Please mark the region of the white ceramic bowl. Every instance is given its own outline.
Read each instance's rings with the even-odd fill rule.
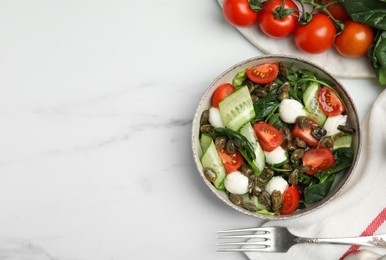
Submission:
[[[199,172],[203,181],[221,202],[226,204],[232,208],[244,214],[263,219],[288,219],[311,213],[332,201],[343,188],[349,179],[358,159],[361,143],[359,122],[356,109],[350,96],[344,88],[334,76],[317,65],[309,61],[296,57],[285,55],[269,55],[265,56],[261,56],[249,59],[236,64],[219,75],[208,88],[202,97],[195,114],[192,126],[192,144],[193,156]],[[328,196],[321,201],[307,206],[305,209],[297,210],[290,215],[269,216],[251,212],[239,206],[234,205],[228,198],[227,194],[223,191],[217,190],[212,183],[208,181],[204,175],[202,166],[200,160],[202,153],[199,141],[200,118],[203,111],[210,108],[212,95],[218,86],[225,83],[231,83],[235,75],[241,70],[261,64],[270,63],[278,63],[283,62],[287,64],[295,64],[295,68],[300,69],[306,69],[311,71],[316,75],[318,79],[325,80],[332,82],[340,96],[345,103],[348,110],[348,124],[356,130],[353,140],[354,157],[352,166],[344,173],[338,174],[330,191]]]

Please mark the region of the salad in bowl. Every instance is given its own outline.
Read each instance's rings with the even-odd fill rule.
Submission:
[[[212,83],[202,98],[193,121],[192,138],[193,154],[201,176],[210,189],[224,202],[233,208],[246,214],[267,219],[287,218],[309,213],[327,203],[342,189],[355,165],[360,147],[360,132],[356,110],[349,95],[334,77],[313,63],[295,57],[285,56],[262,56],[239,63],[223,73]]]

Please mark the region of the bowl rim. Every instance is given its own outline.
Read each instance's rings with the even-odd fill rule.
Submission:
[[[351,96],[346,89],[334,75],[312,61],[293,55],[279,54],[276,55],[270,54],[268,55],[261,55],[249,58],[236,63],[224,71],[211,82],[201,97],[198,105],[197,105],[192,123],[191,134],[191,142],[193,157],[197,169],[205,183],[210,189],[215,196],[228,206],[237,211],[245,215],[254,217],[259,219],[270,220],[286,220],[296,218],[310,214],[327,205],[345,190],[352,176],[353,171],[356,169],[362,149],[362,141],[360,123],[357,110],[354,102]],[[212,183],[207,180],[199,166],[201,164],[195,144],[196,140],[195,131],[196,131],[195,127],[201,115],[199,115],[199,110],[203,105],[205,97],[208,95],[213,86],[231,71],[247,63],[261,60],[265,60],[268,59],[285,59],[292,60],[296,62],[304,63],[318,70],[324,74],[338,85],[339,91],[343,92],[347,99],[345,101],[350,103],[354,119],[356,123],[357,146],[351,167],[347,170],[346,175],[339,189],[336,190],[332,195],[325,198],[322,202],[308,210],[300,211],[297,214],[273,216],[254,213],[232,203],[219,194],[220,191],[216,189]]]

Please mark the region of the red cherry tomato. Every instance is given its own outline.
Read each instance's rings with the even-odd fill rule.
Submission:
[[[359,57],[367,54],[368,50],[373,42],[374,38],[374,34],[372,28],[366,25],[349,20],[344,23],[345,25],[343,32],[336,37],[334,42],[336,50],[343,56],[353,58]]]
[[[217,151],[221,159],[225,169],[228,174],[233,172],[240,168],[243,163],[243,158],[241,154],[237,151],[233,154],[228,154],[225,149],[218,149]]]
[[[325,115],[329,116],[335,116],[340,114],[345,111],[345,109],[341,101],[333,91],[329,88],[325,86],[319,90],[318,95],[318,100],[319,106]]]
[[[250,26],[256,22],[258,17],[258,13],[251,9],[248,0],[225,0],[223,4],[223,14],[225,18],[231,25],[239,27],[246,27]]]
[[[284,0],[284,9],[292,9],[297,10],[294,12],[284,17],[284,19],[277,17],[273,12],[282,5],[283,1],[281,0],[273,0],[267,2],[263,7],[263,9],[259,12],[259,16],[258,20],[259,26],[263,33],[271,37],[276,38],[280,38],[285,37],[292,33],[295,28],[297,23],[298,8],[296,4],[291,0]]]
[[[249,79],[255,83],[260,84],[264,84],[268,83],[272,81],[277,78],[278,72],[278,68],[277,64],[271,63],[273,64],[262,64],[247,70],[246,74]]]
[[[312,167],[311,168],[310,170],[306,172],[307,174],[312,175],[320,171],[326,170],[332,166],[333,166],[334,162],[335,162],[334,157],[332,151],[328,148],[324,147],[320,147],[318,148],[313,148],[305,152],[302,158],[303,164],[303,165],[308,166]]]
[[[292,185],[286,189],[283,194],[282,206],[280,210],[280,213],[283,215],[288,215],[295,211],[297,208],[299,203],[300,197],[299,191],[295,185]]]
[[[310,126],[306,128],[302,129],[299,125],[300,124],[296,123],[292,131],[292,137],[294,138],[298,138],[304,141],[307,145],[311,147],[315,147],[317,146],[319,141],[311,135],[311,130],[312,126],[318,126],[318,124],[314,121],[312,119],[308,119],[310,120]]]
[[[264,122],[255,123],[253,127],[260,144],[263,150],[269,152],[281,145],[284,139],[282,133],[276,128],[272,125]]]
[[[334,18],[338,20],[343,22],[349,19],[350,19],[350,17],[342,4],[338,3],[334,3],[332,4],[327,6],[327,9]],[[330,2],[331,2],[331,0],[327,0],[326,3],[326,4]]]
[[[334,37],[337,31],[333,22],[326,14],[313,14],[312,21],[305,25],[298,24],[294,32],[294,38],[295,42],[299,49],[305,52],[314,54],[321,53],[328,50],[332,46],[334,42]]]
[[[212,98],[212,105],[217,108],[219,107],[219,102],[223,101],[222,100],[233,92],[235,91],[235,87],[231,84],[227,83],[226,84],[220,85],[215,91]]]

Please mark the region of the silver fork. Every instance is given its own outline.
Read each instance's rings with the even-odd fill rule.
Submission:
[[[216,232],[218,233],[217,239],[223,241],[227,238],[227,242],[220,242],[216,244],[218,252],[254,252],[258,251],[265,252],[287,252],[293,245],[301,243],[335,244],[346,245],[354,245],[374,247],[386,248],[386,234],[360,237],[336,238],[310,238],[300,237],[293,234],[285,227],[269,227],[265,228],[255,228],[237,229],[221,231]],[[240,241],[240,240],[250,239],[247,241]],[[228,242],[230,238],[232,241]]]

